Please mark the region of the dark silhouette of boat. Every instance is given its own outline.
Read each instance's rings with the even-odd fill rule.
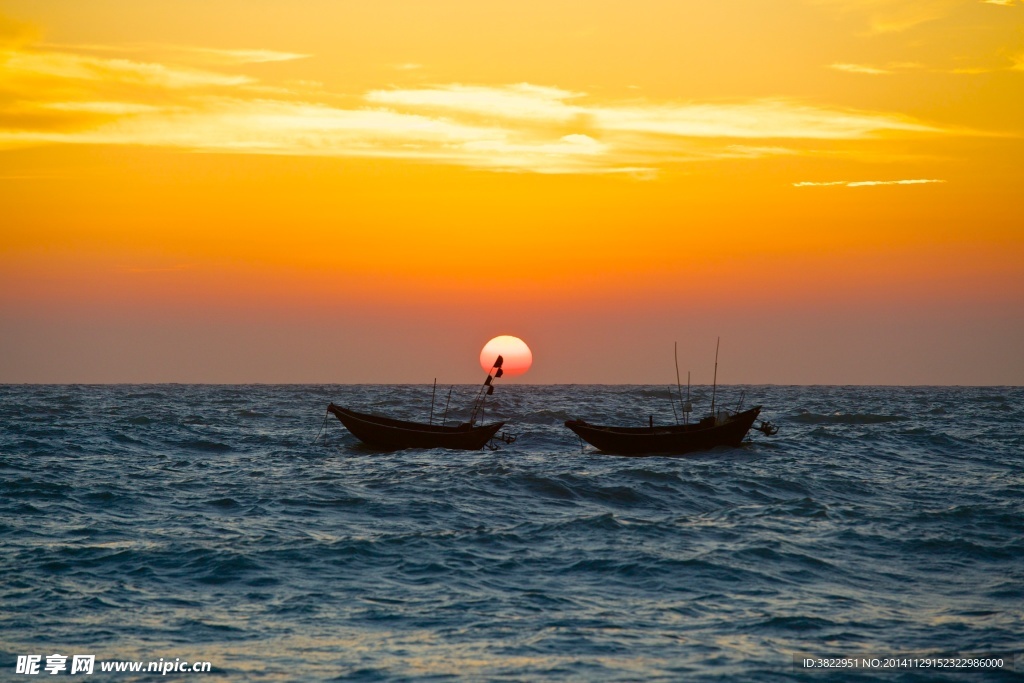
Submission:
[[[677,424],[655,427],[651,415],[648,427],[601,426],[590,424],[582,420],[569,420],[564,424],[581,438],[605,453],[628,456],[679,455],[713,449],[720,446],[739,447],[761,411],[761,405],[742,411],[744,393],[741,394],[739,403],[735,411],[720,409],[715,411],[715,398],[717,386],[718,344],[716,343],[715,365],[710,414],[697,422],[689,423],[689,417],[692,407],[689,398],[690,387],[688,374],[687,399],[683,402],[678,363],[678,354],[676,349],[676,368],[680,405],[684,423],[679,425],[674,396],[672,400],[673,411],[676,415]],[[776,434],[779,429],[770,422],[762,421],[757,430],[768,436]]]
[[[496,433],[504,426],[504,422],[476,425],[477,417],[483,415],[486,398],[494,392],[492,381],[502,376],[503,357],[499,355],[487,376],[474,401],[469,422],[458,425],[447,425],[447,403],[442,424],[434,424],[434,396],[432,395],[430,423],[422,423],[359,412],[330,403],[327,409],[328,414],[333,413],[351,434],[368,445],[386,449],[423,448],[441,448],[461,450],[480,450],[494,438],[510,445],[516,440],[514,435]],[[498,447],[491,445],[492,450]],[[436,379],[434,390],[436,394]]]
[[[457,426],[419,423],[357,412],[332,404],[327,407],[355,437],[367,444],[377,447],[391,449],[414,448],[442,448],[464,450],[480,450],[493,438],[504,423],[500,422],[476,426],[468,422]]]
[[[606,453],[629,456],[678,455],[707,450],[722,446],[739,447],[760,413],[761,405],[738,413],[720,411],[717,417],[712,415],[694,423],[677,425],[634,427],[592,425],[582,420],[570,420],[565,422],[565,426],[577,434],[580,438]],[[768,434],[773,434],[776,428],[769,423],[763,422],[758,429]]]

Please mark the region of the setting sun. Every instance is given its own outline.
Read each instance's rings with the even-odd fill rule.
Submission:
[[[533,361],[533,355],[527,344],[517,337],[508,335],[502,335],[489,340],[481,351],[479,360],[483,370],[489,371],[498,355],[502,356],[504,360],[502,368],[506,376],[511,377],[522,375],[530,369]]]

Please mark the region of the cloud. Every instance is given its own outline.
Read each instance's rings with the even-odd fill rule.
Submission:
[[[779,138],[841,140],[876,138],[887,133],[940,133],[943,129],[902,116],[837,108],[817,107],[787,100],[756,100],[752,102],[724,104],[659,105],[640,107],[614,107],[594,109],[591,113],[597,124],[604,129],[703,138],[775,139]]]
[[[99,114],[106,114],[116,116],[147,113],[160,111],[159,107],[147,104],[103,101],[79,101],[77,102],[54,102],[41,105],[42,108],[60,111],[73,112],[83,112]]]
[[[853,73],[875,75],[887,75],[893,73],[892,71],[866,65],[843,63],[837,63],[829,65],[830,68],[846,72]]]
[[[892,62],[883,67],[869,65],[842,63],[830,64],[829,68],[851,73],[873,75],[889,75],[910,70],[924,70],[931,73],[963,75],[973,75],[990,73],[1007,70],[1006,66],[981,66],[946,68],[931,68],[917,62]],[[1024,69],[1024,56],[1016,58],[1017,63],[1009,67],[1010,70]]]
[[[45,49],[36,44],[0,48],[0,147],[52,144],[144,145],[208,152],[405,159],[418,162],[451,164],[488,170],[545,173],[607,173],[649,178],[665,165],[720,159],[756,159],[778,155],[827,154],[829,150],[801,150],[802,141],[847,141],[964,133],[895,113],[863,111],[783,99],[764,99],[724,102],[601,101],[581,91],[527,83],[500,85],[442,84],[418,88],[373,89],[360,96],[328,92],[321,83],[288,80],[270,84],[238,70],[238,65],[298,59],[305,55],[264,50],[229,50],[156,46],[166,54],[234,67],[236,71],[161,61],[137,59],[139,46],[82,46]]]
[[[44,49],[75,53],[81,52],[115,54],[132,54],[144,59],[176,62],[199,63],[214,66],[224,66],[287,61],[310,58],[309,54],[297,53],[263,49],[229,49],[154,43],[143,43],[118,45],[43,43],[38,46]]]
[[[61,52],[46,51],[7,50],[0,53],[0,62],[4,75],[8,78],[50,78],[57,79],[113,82],[180,89],[213,86],[235,86],[253,82],[252,78],[242,75],[224,74],[211,71],[117,58],[107,58]]]
[[[455,84],[431,88],[413,89],[373,90],[364,97],[370,102],[431,110],[452,111],[493,117],[558,121],[566,121],[580,114],[582,110],[566,103],[570,99],[579,97],[583,94],[554,88],[521,83],[514,85],[499,87],[471,86]]]
[[[172,52],[176,50],[185,54],[193,54],[205,60],[211,64],[219,64],[230,65],[290,61],[308,58],[312,55],[271,50],[251,49],[219,49],[177,46],[167,48]]]
[[[842,14],[863,15],[870,27],[870,32],[875,34],[901,32],[908,30],[922,24],[943,18],[951,14],[963,0],[807,0],[811,4],[829,7]]]
[[[575,103],[584,93],[526,84],[499,87],[454,85],[434,88],[373,91],[367,94],[368,101],[418,109],[564,124],[577,120],[582,124],[602,131],[699,138],[725,138],[862,139],[893,131],[924,133],[941,132],[941,128],[896,115],[835,108],[818,107],[782,99],[769,99],[732,103],[640,104],[593,104]]]
[[[902,180],[876,181],[842,181],[820,182],[803,182],[793,183],[793,187],[826,187],[833,186],[860,187],[890,185],[914,185],[940,183],[945,183],[945,180],[935,179],[906,179]]]

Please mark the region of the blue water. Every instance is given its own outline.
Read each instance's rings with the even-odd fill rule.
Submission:
[[[597,423],[673,422],[666,388],[629,386],[499,386],[486,415],[506,419],[519,440],[494,452],[376,451],[363,447],[332,416],[314,445],[328,402],[419,420],[429,414],[430,386],[0,386],[0,679],[34,680],[14,673],[17,655],[94,654],[98,660],[210,660],[214,672],[177,677],[209,681],[650,680],[838,680],[825,673],[794,668],[793,657],[976,654],[1020,655],[1024,648],[1024,388],[746,387],[747,401],[782,428],[774,438],[753,432],[747,444],[684,458],[631,459],[597,454],[561,425],[575,416]],[[462,419],[475,387],[455,387],[449,419]],[[937,680],[935,671],[869,674],[876,680]],[[154,680],[154,674],[95,674],[93,680]],[[971,674],[968,680],[1020,680],[1018,673]],[[736,404],[741,387],[719,388],[719,402]],[[699,388],[697,406],[707,406],[706,390]]]

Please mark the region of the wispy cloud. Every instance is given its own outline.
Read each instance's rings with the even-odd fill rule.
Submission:
[[[841,181],[819,182],[809,182],[809,181],[793,183],[793,187],[828,187],[833,186],[856,187],[881,186],[888,185],[915,185],[939,183],[945,183],[945,180],[935,179],[902,179],[904,180],[866,181]]]
[[[366,99],[371,102],[427,110],[457,111],[462,113],[504,118],[544,120],[562,122],[579,115],[583,111],[566,103],[570,99],[579,97],[583,94],[560,89],[522,83],[503,87],[470,86],[455,84],[431,88],[411,89],[375,90],[366,94]]]
[[[212,64],[218,64],[231,65],[290,61],[308,58],[312,55],[279,51],[258,49],[217,49],[197,47],[171,46],[168,51],[178,51],[185,54],[193,54]]]
[[[53,102],[40,105],[41,108],[59,111],[72,112],[82,112],[118,116],[135,114],[150,113],[160,111],[160,107],[144,104],[128,102],[94,101],[76,101],[74,102]]]
[[[891,70],[866,65],[846,63],[835,63],[828,66],[831,68],[850,73],[874,75],[887,75],[893,73]]]
[[[964,0],[807,0],[812,4],[829,7],[843,14],[858,14],[864,16],[872,33],[876,34],[902,32],[920,25],[948,16]]]
[[[653,105],[638,107],[602,107],[589,110],[597,124],[608,130],[704,138],[778,139],[867,139],[881,136],[887,133],[941,133],[943,129],[904,116],[847,109],[820,107],[782,99],[724,104]]]
[[[502,87],[453,85],[434,88],[373,91],[366,96],[369,101],[413,108],[500,118],[523,119],[562,124],[574,121],[601,131],[699,138],[732,138],[855,139],[873,137],[888,131],[927,133],[941,132],[941,128],[901,116],[836,108],[817,107],[783,99],[765,99],[735,103],[635,104],[590,104],[579,102],[585,93],[527,84],[518,84]]]
[[[46,77],[76,81],[98,81],[181,89],[214,86],[234,86],[253,82],[252,78],[243,75],[227,74],[204,70],[117,58],[107,58],[61,52],[47,51],[6,50],[0,53],[0,65],[6,78],[37,78]]]
[[[243,73],[230,73],[217,66],[298,59],[305,55],[270,51],[160,47],[168,54],[198,57],[206,66],[129,58],[116,47],[86,46],[43,49],[37,45],[8,46],[0,54],[0,147],[48,144],[150,145],[204,152],[388,158],[459,165],[490,170],[547,173],[621,173],[648,178],[664,165],[718,159],[756,159],[771,156],[829,152],[801,150],[802,141],[836,142],[914,136],[954,135],[962,132],[896,113],[865,111],[778,98],[719,102],[602,101],[580,91],[527,83],[493,86],[446,84],[417,88],[373,89],[360,96],[328,92],[321,83],[290,80],[275,85]]]
[[[968,75],[973,75],[997,72],[999,71],[1024,69],[1024,55],[1015,59],[1016,63],[1007,67],[1004,60],[1001,64],[984,66],[948,67],[930,67],[920,63],[912,62],[895,62],[887,64],[884,67],[864,64],[840,63],[830,64],[829,68],[850,73],[870,75],[889,75],[911,71],[941,74]]]
[[[137,59],[195,63],[201,63],[212,66],[238,65],[287,61],[309,58],[308,54],[262,49],[232,49],[153,43],[124,44],[120,45],[84,44],[43,43],[38,46],[44,49],[76,53],[84,52],[106,54],[135,55]]]

